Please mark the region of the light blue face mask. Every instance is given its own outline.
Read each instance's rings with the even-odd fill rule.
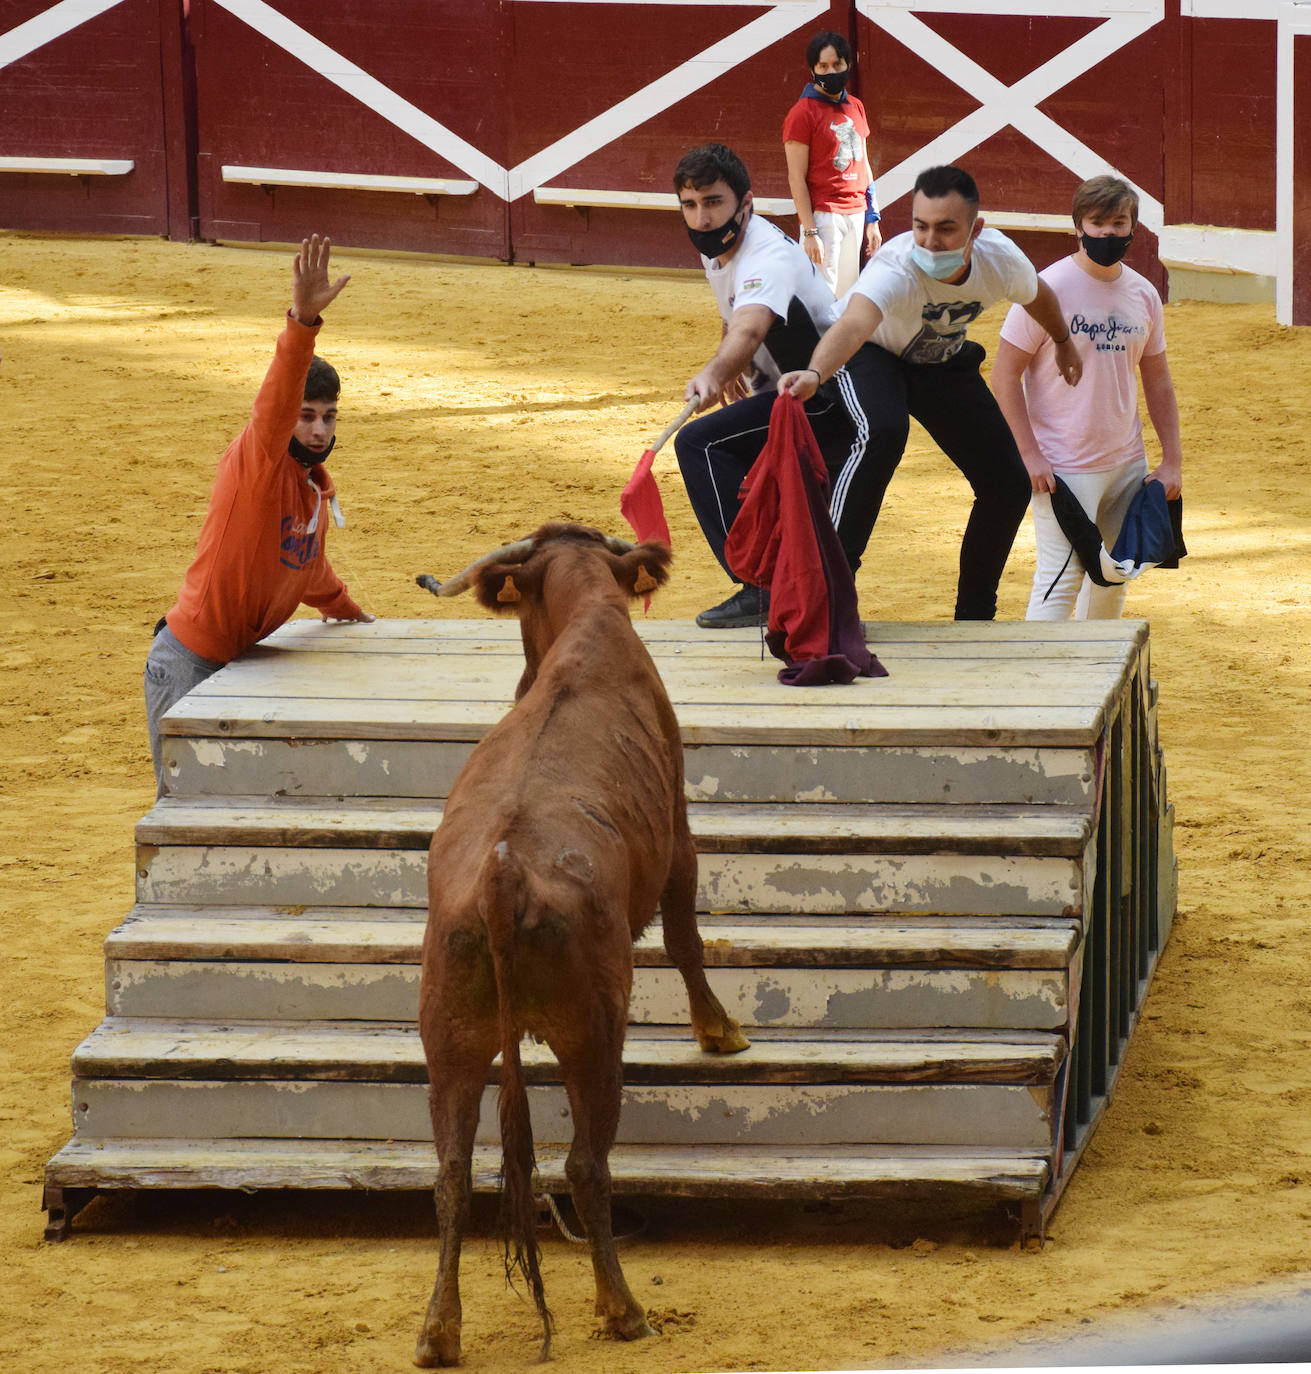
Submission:
[[[930,251],[918,244],[913,244],[910,250],[912,261],[925,273],[937,280],[943,280],[954,275],[964,267],[966,261],[964,248],[937,252]]]

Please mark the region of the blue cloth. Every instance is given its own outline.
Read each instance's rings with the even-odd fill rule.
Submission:
[[[1140,489],[1131,503],[1110,556],[1117,561],[1128,560],[1137,566],[1177,564],[1178,546],[1182,541],[1178,539],[1164,485],[1158,481],[1147,481]]]

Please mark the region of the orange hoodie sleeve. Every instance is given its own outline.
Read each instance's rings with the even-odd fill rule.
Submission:
[[[249,425],[242,437],[252,454],[264,462],[281,463],[297,424],[304,396],[305,377],[309,367],[321,321],[310,327],[294,319],[288,311],[284,328],[276,343],[275,357],[256,396]]]
[[[322,563],[322,574],[315,584],[302,598],[304,603],[328,618],[346,620],[359,620],[366,612],[352,599],[345,585],[325,558]]]

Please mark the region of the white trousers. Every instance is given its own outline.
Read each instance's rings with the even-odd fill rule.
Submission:
[[[816,210],[813,217],[824,252],[824,262],[820,269],[837,298],[845,293],[854,283],[859,274],[861,245],[864,237],[864,210],[844,214]]]
[[[1101,587],[1086,577],[1082,562],[1063,533],[1053,512],[1050,493],[1034,493],[1031,502],[1036,538],[1036,565],[1032,592],[1026,616],[1031,621],[1055,621],[1069,619],[1112,619],[1121,617],[1128,584]],[[1101,532],[1108,551],[1114,544],[1130,504],[1148,473],[1146,458],[1139,458],[1109,470],[1059,474]]]

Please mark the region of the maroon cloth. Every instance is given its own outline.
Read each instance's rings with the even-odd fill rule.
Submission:
[[[670,533],[664,513],[662,499],[651,469],[655,456],[654,449],[647,449],[642,455],[620,498],[621,513],[635,532],[638,541],[658,540],[672,548]]]
[[[772,410],[767,443],[744,480],[739,495],[741,504],[726,541],[725,556],[733,573],[745,581],[771,590],[766,646],[785,664],[778,677],[786,686],[849,683],[858,676],[887,677],[887,671],[865,645],[853,577],[830,520],[827,472],[801,402],[788,393],[781,393]]]

